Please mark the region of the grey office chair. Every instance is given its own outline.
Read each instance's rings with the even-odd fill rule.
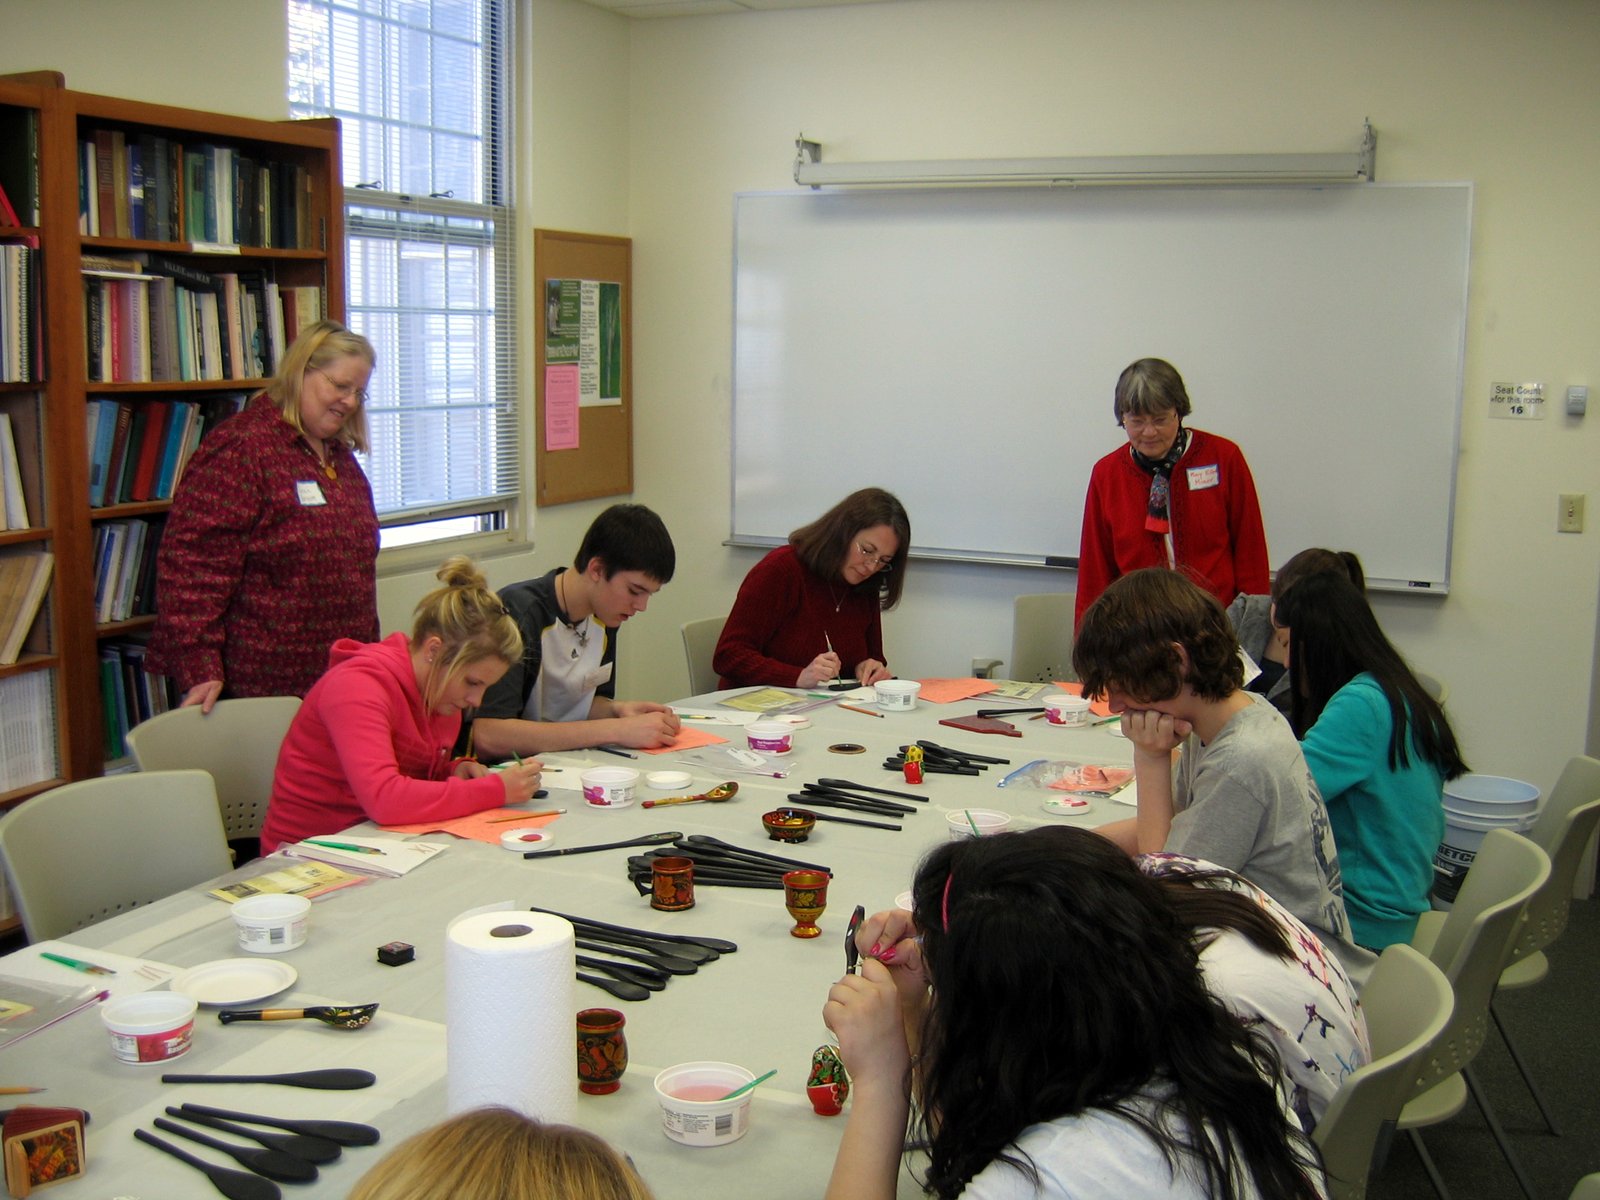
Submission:
[[[0,818],[0,858],[9,873],[26,934],[31,942],[61,937],[90,924],[169,895],[228,870],[231,864],[212,777],[202,770],[129,773],[68,784],[28,799]]]
[[[126,742],[141,771],[196,769],[207,771],[214,780],[228,839],[258,838],[269,802],[278,752],[301,702],[297,696],[229,699],[218,701],[210,714],[203,714],[198,706],[173,710],[136,725],[126,736]]]
[[[1545,978],[1550,967],[1543,950],[1558,938],[1567,925],[1574,883],[1586,849],[1600,821],[1600,759],[1579,755],[1569,760],[1528,836],[1548,854],[1552,864],[1549,878],[1528,903],[1519,935],[1513,940],[1507,965],[1499,977],[1498,988],[1513,989],[1533,986]],[[1492,1002],[1489,1011],[1551,1134],[1560,1135],[1554,1116]],[[1437,936],[1446,914],[1432,912],[1423,914],[1411,945],[1425,950]]]
[[[1408,1132],[1438,1195],[1448,1200],[1448,1191],[1419,1134],[1420,1128],[1447,1120],[1462,1110],[1470,1092],[1527,1199],[1534,1200],[1534,1192],[1486,1096],[1469,1069],[1486,1036],[1489,1004],[1529,900],[1550,875],[1550,859],[1530,840],[1504,828],[1487,833],[1452,908],[1433,937],[1428,956],[1450,981],[1456,997],[1452,1018],[1430,1052],[1420,1058],[1411,1095],[1401,1112],[1397,1127]]]
[[[1413,671],[1414,676],[1421,685],[1426,693],[1441,706],[1445,705],[1449,697],[1449,690],[1448,685],[1434,676],[1420,671]]]
[[[712,658],[727,616],[686,621],[681,627],[689,675],[689,690],[691,695],[701,695],[718,690],[720,679],[712,667]]]
[[[1007,666],[1007,676],[1013,680],[1029,682],[1069,681],[1077,680],[1071,664],[1073,643],[1075,592],[1018,595],[1014,599],[1013,635],[1010,661]]]
[[[1359,997],[1371,1040],[1372,1059],[1341,1082],[1313,1135],[1323,1155],[1330,1200],[1361,1200],[1365,1195],[1373,1161],[1385,1150],[1411,1087],[1415,1064],[1444,1029],[1454,1006],[1452,989],[1441,971],[1423,955],[1406,945],[1392,945],[1382,953]]]

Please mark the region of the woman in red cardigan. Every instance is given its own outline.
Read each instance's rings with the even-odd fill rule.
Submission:
[[[337,832],[368,818],[382,825],[443,820],[529,800],[539,785],[541,763],[529,760],[492,775],[475,760],[450,758],[465,709],[478,706],[485,692],[522,654],[522,639],[516,624],[468,557],[455,555],[437,573],[444,586],[426,595],[417,607],[412,636],[397,632],[378,644],[342,639],[331,648],[329,669],[311,689],[291,725],[279,755],[261,842],[264,854],[285,843]]]
[[[1226,439],[1182,425],[1192,408],[1182,378],[1170,362],[1147,357],[1131,364],[1119,377],[1114,397],[1114,416],[1127,435],[1129,444],[1103,457],[1093,469],[1085,501],[1075,604],[1075,623],[1113,580],[1142,567],[1165,566],[1179,569],[1226,607],[1240,593],[1266,593],[1269,581],[1266,540],[1253,479],[1239,446]]]
[[[746,575],[712,658],[723,688],[754,685],[809,688],[844,675],[866,686],[890,676],[882,647],[881,612],[893,607],[901,595],[911,535],[907,512],[895,496],[877,487],[853,492],[817,520],[791,533],[787,544],[770,552]]]

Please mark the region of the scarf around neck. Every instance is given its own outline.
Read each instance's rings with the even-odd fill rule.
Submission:
[[[1186,449],[1189,441],[1189,431],[1181,426],[1177,435],[1167,453],[1159,459],[1148,458],[1130,445],[1130,451],[1134,461],[1139,468],[1152,476],[1147,505],[1147,511],[1144,528],[1148,531],[1164,535],[1170,532],[1169,499],[1171,473]]]

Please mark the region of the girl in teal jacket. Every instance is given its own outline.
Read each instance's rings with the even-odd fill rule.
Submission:
[[[1291,720],[1329,814],[1342,868],[1346,907],[1355,941],[1374,950],[1411,939],[1420,913],[1428,909],[1435,851],[1443,835],[1442,785],[1468,771],[1447,718],[1382,632],[1363,595],[1345,577],[1325,573],[1296,582],[1275,602],[1272,621],[1290,632]]]

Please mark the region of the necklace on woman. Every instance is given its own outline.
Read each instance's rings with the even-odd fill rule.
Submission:
[[[578,647],[572,650],[571,657],[576,660],[582,650],[587,648],[589,633],[587,618],[581,618],[577,621],[572,620],[568,615],[564,584],[566,574],[564,570],[557,578],[556,585],[561,622],[571,631],[578,641]]]
[[[307,443],[303,443],[307,453],[315,460],[321,470],[330,481],[336,479],[336,471],[332,462],[324,457],[314,448]]]
[[[842,595],[834,591],[831,581],[829,585],[830,594],[835,600],[835,613],[841,611],[843,602],[849,595],[849,589],[847,588]]]

